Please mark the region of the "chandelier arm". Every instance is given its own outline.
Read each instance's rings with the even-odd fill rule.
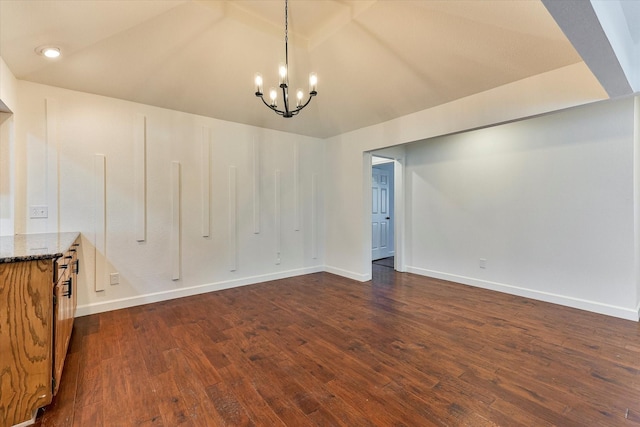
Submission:
[[[264,98],[263,95],[255,95],[259,97],[266,106],[278,114],[284,116],[285,112],[278,109],[267,103]]]
[[[305,103],[298,107],[293,111],[293,114],[297,114],[297,112],[298,112],[306,107],[311,101],[314,95],[310,94],[308,99]]]

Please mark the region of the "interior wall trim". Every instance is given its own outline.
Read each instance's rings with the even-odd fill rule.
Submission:
[[[134,167],[134,178],[135,218],[134,223],[135,229],[135,241],[142,242],[146,241],[147,193],[146,195],[147,179],[147,120],[145,115],[141,114],[136,114],[134,118],[134,127],[133,131]]]
[[[313,260],[318,258],[318,212],[317,212],[319,204],[318,203],[318,174],[313,172],[311,179],[311,240],[312,252],[311,256]]]
[[[104,287],[107,280],[106,276],[107,272],[106,262],[107,258],[107,234],[106,221],[107,217],[106,202],[107,193],[106,190],[106,157],[101,154],[95,154],[94,157],[94,267],[94,288],[95,292],[99,292],[104,291]]]
[[[634,97],[633,138],[633,177],[634,211],[633,215],[634,225],[634,277],[636,289],[635,298],[638,305],[636,311],[640,313],[640,96]]]
[[[281,225],[281,171],[277,169],[274,174],[274,193],[275,197],[274,204],[274,221],[275,243],[275,264],[278,265],[281,263],[281,232],[282,234]]]
[[[175,281],[181,279],[181,164],[177,161],[172,161],[171,166],[171,234],[170,241],[171,249],[172,271],[171,279]]]
[[[371,280],[372,278],[371,274],[364,274],[342,269],[337,267],[331,266],[325,266],[325,271],[334,274],[351,279],[361,282],[365,282]]]
[[[51,231],[60,232],[61,228],[60,212],[61,208],[60,197],[61,180],[60,171],[60,154],[58,127],[59,115],[58,101],[53,98],[45,98],[45,106],[46,160],[47,164],[46,169],[45,183],[46,187],[46,203],[50,208],[48,211],[47,231]],[[51,230],[51,224],[56,225]]]
[[[300,189],[300,152],[299,141],[295,141],[293,149],[293,174],[294,172],[293,181],[294,211],[294,231],[299,231],[301,222]]]
[[[640,318],[638,314],[639,307],[635,309],[610,305],[588,300],[575,298],[562,295],[544,292],[507,284],[500,283],[462,276],[410,266],[406,266],[408,272],[420,275],[462,284],[505,293],[541,301],[565,306],[634,321],[638,321]]]
[[[230,271],[236,271],[238,268],[238,258],[237,235],[237,167],[232,165],[228,169],[228,244],[229,268]]]
[[[77,306],[76,317],[84,316],[152,303],[164,301],[191,296],[243,286],[281,279],[315,273],[324,271],[324,266],[313,266],[303,268],[253,276],[225,281],[216,282],[153,293],[120,299]]]
[[[201,144],[201,216],[202,228],[201,233],[202,237],[209,237],[211,220],[210,214],[211,198],[211,144],[211,128],[202,126],[201,135],[202,139]]]
[[[260,234],[260,212],[261,204],[260,206],[261,189],[260,185],[261,179],[261,163],[260,142],[257,137],[254,137],[252,150],[253,158],[253,230],[254,234]]]

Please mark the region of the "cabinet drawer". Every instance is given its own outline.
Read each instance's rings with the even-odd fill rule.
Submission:
[[[66,281],[74,272],[76,274],[79,266],[77,249],[78,250],[79,243],[74,243],[68,251],[67,251],[60,257],[55,260],[53,284],[59,284],[63,281]]]

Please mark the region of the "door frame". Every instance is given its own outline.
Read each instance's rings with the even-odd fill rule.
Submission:
[[[371,280],[372,274],[371,250],[372,244],[371,216],[372,196],[372,155],[393,159],[394,163],[394,199],[393,199],[395,214],[394,221],[394,247],[395,251],[394,260],[394,269],[399,272],[406,272],[405,247],[405,159],[403,147],[396,150],[392,149],[385,149],[369,151],[363,153],[363,203],[362,210],[364,230],[363,229],[364,242],[362,250],[363,262],[368,280]]]
[[[374,217],[378,220],[386,216],[387,240],[386,248],[382,246],[382,241],[380,241],[377,250],[372,246],[372,253],[371,260],[379,259],[391,256],[395,256],[395,232],[394,228],[395,218],[395,204],[393,198],[395,185],[393,185],[395,181],[394,176],[395,169],[393,159],[385,157],[380,157],[372,154],[372,190],[377,187],[374,181],[376,173],[385,174],[389,180],[385,183],[378,182],[379,187],[385,186],[387,189],[386,201],[387,211],[384,215],[382,210],[384,206],[382,199],[383,195],[382,191],[378,192],[379,204],[379,211],[374,213],[372,208],[371,216],[372,232],[372,243],[376,241],[376,237],[373,229]],[[372,205],[375,205],[375,198],[376,192],[372,191]],[[378,230],[379,237],[382,237],[382,224]],[[385,159],[384,163],[375,162],[376,159]],[[374,258],[374,251],[378,256]],[[379,167],[384,167],[384,169],[379,169]]]

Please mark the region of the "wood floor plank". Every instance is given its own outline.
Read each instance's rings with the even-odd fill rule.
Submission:
[[[103,418],[103,409],[101,405],[95,404],[91,404],[80,407],[76,407],[75,411],[73,427],[84,427],[88,426],[97,427],[102,427],[106,425]]]
[[[163,356],[167,363],[169,370],[172,374],[170,378],[176,384],[185,406],[189,418],[195,426],[201,426],[224,425],[224,420],[216,410],[212,402],[208,396],[204,385],[194,373],[180,348],[172,348],[163,352]]]
[[[117,425],[126,425],[132,423],[132,413],[134,409],[130,403],[132,395],[130,380],[125,361],[122,357],[111,357],[101,363],[103,415],[105,422]]]
[[[150,383],[152,388],[151,392],[155,394],[157,400],[157,404],[165,426],[175,426],[190,427],[195,424],[190,419],[186,405],[178,388],[173,378],[173,372],[167,371],[151,378]]]
[[[82,407],[101,403],[103,399],[102,392],[102,374],[100,348],[101,350],[100,337],[97,333],[83,337],[83,356],[80,366],[78,385],[76,392],[76,406]],[[79,335],[76,330],[74,334]]]
[[[284,423],[262,397],[255,387],[253,378],[247,375],[233,364],[230,364],[220,370],[219,372],[225,382],[234,391],[237,398],[249,413],[252,420],[258,425],[266,425],[276,427],[285,425]]]
[[[637,323],[406,273],[397,273],[387,267],[374,265],[374,280],[364,284],[323,272],[226,290],[218,292],[79,318],[76,322],[58,398],[37,419],[36,426],[328,426],[640,426],[640,327]]]

